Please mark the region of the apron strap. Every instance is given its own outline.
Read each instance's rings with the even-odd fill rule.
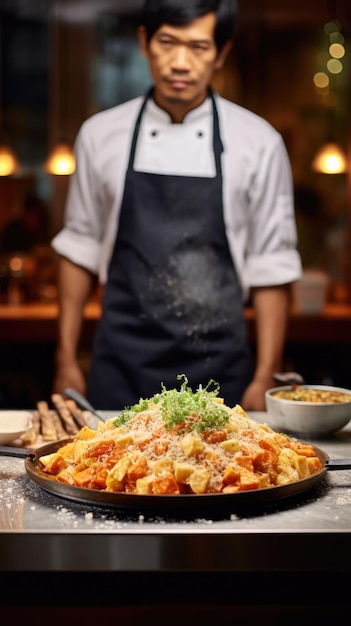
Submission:
[[[213,145],[216,167],[217,176],[222,176],[221,155],[224,150],[220,134],[219,124],[219,120],[217,107],[212,89],[210,89],[209,92],[212,101],[213,111]]]
[[[148,90],[145,96],[142,104],[135,124],[132,141],[129,158],[128,166],[128,170],[133,169],[134,159],[135,158],[136,146],[138,138],[141,122],[142,116],[144,112],[146,105],[147,101],[151,95],[153,91],[153,87]]]

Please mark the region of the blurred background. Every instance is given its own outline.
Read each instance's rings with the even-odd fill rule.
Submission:
[[[0,349],[2,357],[0,367],[0,406],[27,405],[49,390],[55,337],[47,325],[55,320],[55,313],[36,308],[36,326],[29,326],[35,306],[56,304],[55,260],[49,242],[61,227],[69,177],[74,168],[74,158],[70,152],[80,125],[88,116],[145,92],[151,82],[146,62],[140,57],[135,35],[141,0],[0,0],[0,314]],[[239,0],[239,17],[234,48],[223,69],[216,75],[213,86],[220,94],[266,118],[283,135],[292,165],[300,252],[306,273],[317,272],[327,278],[326,301],[343,311],[343,323],[351,323],[351,255],[349,243],[351,202],[350,153],[351,79],[350,60],[351,2],[345,0]],[[332,333],[330,343],[326,346],[322,337],[314,340],[314,360],[306,370],[306,375],[329,382],[347,382],[349,363],[349,346],[346,340],[336,347]],[[287,354],[287,366],[307,367],[306,356],[292,349]],[[320,155],[330,143],[334,154]],[[89,336],[85,355],[89,358]],[[60,159],[53,153],[58,147]]]

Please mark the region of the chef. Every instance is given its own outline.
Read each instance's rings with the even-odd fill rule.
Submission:
[[[297,250],[290,166],[281,136],[262,118],[212,92],[210,85],[213,73],[221,68],[231,47],[236,11],[235,0],[145,0],[138,35],[141,53],[148,61],[153,84],[143,96],[92,116],[83,124],[76,141],[77,168],[70,182],[63,229],[54,237],[53,246],[59,256],[58,281],[60,314],[54,390],[61,393],[68,386],[87,394],[90,401],[99,409],[120,410],[160,391],[162,382],[166,387],[177,387],[177,375],[185,375],[193,389],[215,380],[227,404],[241,403],[247,410],[264,410],[264,391],[273,385],[272,374],[281,367],[286,329],[290,283],[300,278],[301,266]],[[87,382],[78,364],[77,355],[83,312],[97,275],[103,287],[102,314],[94,341],[90,371]],[[255,311],[257,346],[254,359],[250,352],[243,309],[249,294]]]

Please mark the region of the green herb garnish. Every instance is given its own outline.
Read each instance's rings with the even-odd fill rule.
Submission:
[[[139,403],[132,406],[123,410],[113,422],[117,428],[128,422],[132,417],[141,412],[146,410],[149,407],[150,401],[144,399],[140,399]]]
[[[184,379],[182,384],[180,390],[174,389],[167,390],[162,382],[161,387],[162,391],[151,398],[147,400],[142,399],[136,404],[122,411],[113,423],[117,427],[126,424],[130,419],[139,413],[146,410],[156,404],[160,404],[162,413],[162,418],[166,424],[167,428],[170,430],[184,423],[184,427],[188,430],[196,430],[200,432],[207,430],[222,428],[229,420],[228,412],[219,404],[212,400],[218,396],[219,390],[219,384],[211,379],[205,388],[198,388],[194,393],[188,385],[188,378],[183,374],[177,376],[177,380]],[[211,386],[215,387],[211,390],[209,390]]]

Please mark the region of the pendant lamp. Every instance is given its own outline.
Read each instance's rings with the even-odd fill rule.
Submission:
[[[335,141],[328,141],[319,149],[312,162],[312,170],[318,173],[333,174],[345,173],[348,171],[347,158],[341,147]]]
[[[62,106],[61,93],[70,93],[66,85],[61,85],[61,68],[65,66],[61,61],[62,47],[60,44],[61,33],[60,32],[61,19],[60,12],[60,0],[56,0],[53,6],[54,16],[52,40],[54,47],[54,55],[55,69],[52,90],[54,97],[54,104],[55,110],[54,117],[54,121],[57,127],[55,133],[58,140],[50,152],[44,164],[44,170],[49,173],[55,175],[70,175],[75,171],[76,163],[75,156],[72,148],[68,142],[63,137],[61,133],[61,127],[62,117],[64,117],[63,124],[66,131],[67,123],[67,110],[63,116],[61,110]],[[63,71],[68,71],[65,67]]]
[[[14,151],[9,145],[4,143],[0,145],[0,176],[10,176],[17,173],[20,169],[20,164]]]
[[[334,100],[331,107],[327,111],[327,115],[326,119],[328,131],[327,140],[320,148],[313,159],[311,165],[312,170],[319,173],[328,174],[339,174],[348,172],[348,163],[347,156],[342,148],[336,140],[337,114],[336,106],[338,101],[336,94],[337,83],[334,84]],[[323,72],[327,77],[329,73],[331,77],[340,73],[343,69],[343,65],[338,61],[339,65],[337,70],[333,70],[329,64],[330,62],[335,60],[332,50],[331,42],[334,41],[333,36],[340,35],[340,24],[336,18],[336,8],[334,0],[329,0],[329,18],[324,27],[325,33],[328,37],[329,55],[329,59]],[[328,76],[328,92],[330,79]]]
[[[1,128],[0,151],[0,176],[10,176],[16,173],[20,170],[20,164],[18,159],[14,151],[11,147],[8,142],[8,136],[5,129],[6,123],[6,113],[4,108],[0,107],[0,124]],[[1,97],[2,93],[2,87],[1,76],[0,79],[0,102],[2,99]],[[1,24],[1,19],[0,22],[0,43],[2,39]],[[0,49],[0,56],[1,54],[1,47]]]
[[[59,142],[53,149],[48,156],[44,166],[45,171],[52,174],[57,175],[68,175],[72,174],[75,170],[76,163],[74,154],[70,146],[65,142]]]

